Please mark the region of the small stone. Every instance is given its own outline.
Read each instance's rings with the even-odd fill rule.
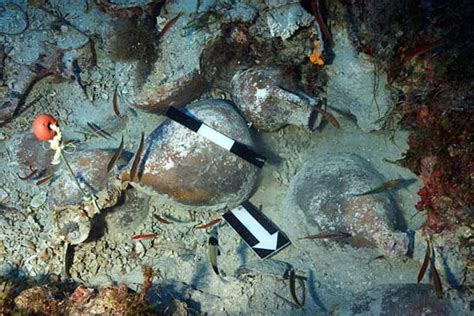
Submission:
[[[9,196],[9,194],[6,190],[2,189],[0,189],[0,202],[4,202]]]
[[[135,245],[135,252],[140,256],[138,257],[143,257],[145,255],[146,251],[144,245],[139,241],[137,241]]]
[[[33,208],[38,208],[43,205],[46,201],[47,197],[47,192],[45,191],[43,191],[33,197],[30,203],[30,206]]]

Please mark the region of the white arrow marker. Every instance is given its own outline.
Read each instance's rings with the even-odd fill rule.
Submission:
[[[278,231],[272,234],[271,234],[242,206],[238,206],[231,211],[236,218],[243,224],[259,242],[259,243],[252,247],[256,248],[272,250],[276,250],[277,246],[278,238]]]

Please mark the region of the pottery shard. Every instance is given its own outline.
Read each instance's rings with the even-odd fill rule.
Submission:
[[[317,99],[309,97],[298,89],[294,76],[287,74],[283,67],[275,67],[263,66],[251,68],[237,73],[232,80],[232,94],[237,106],[242,112],[245,118],[257,129],[272,132],[288,124],[304,126],[314,130],[320,123],[320,119],[317,111],[313,111],[314,107],[320,102]]]
[[[372,168],[369,162],[354,154],[344,153],[321,155],[307,161],[291,182],[289,192],[289,205],[303,212],[309,224],[315,226],[315,231],[319,229],[323,232],[342,231],[351,233],[353,236],[350,240],[354,246],[383,247],[382,236],[390,235],[396,228],[403,228],[399,218],[397,207],[388,193],[383,193],[361,196],[355,196],[387,181]]]
[[[248,162],[213,143],[205,138],[175,122],[168,120],[155,129],[147,139],[143,157],[139,167],[139,179],[140,184],[167,195],[183,204],[197,206],[235,206],[244,200],[248,198],[255,184],[257,173],[257,168]],[[187,107],[188,112],[209,126],[226,135],[251,147],[253,146],[250,134],[245,122],[229,103],[221,100],[203,100]],[[122,180],[129,180],[129,172],[125,172],[121,174]]]
[[[55,151],[49,150],[49,143],[44,143],[39,141],[32,132],[25,132],[11,139],[8,146],[11,153],[13,153],[19,168],[19,175],[24,176],[30,174],[32,170],[38,170],[37,175],[46,175],[51,174],[55,167],[51,163]]]
[[[73,171],[83,191],[87,194],[89,193],[96,194],[107,189],[114,180],[113,172],[107,173],[107,164],[115,153],[111,151],[99,150],[88,150],[86,151],[81,151],[67,157]],[[77,186],[72,176],[67,169],[63,162],[60,170],[57,174],[57,178],[51,183],[49,198],[49,205],[52,210],[80,204],[83,200],[83,194]]]

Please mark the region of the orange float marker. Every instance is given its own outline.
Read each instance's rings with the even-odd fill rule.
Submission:
[[[57,125],[57,122],[51,115],[47,114],[40,114],[35,120],[33,124],[33,131],[37,139],[41,141],[45,141],[52,140],[56,134],[55,130],[51,129],[50,125]]]

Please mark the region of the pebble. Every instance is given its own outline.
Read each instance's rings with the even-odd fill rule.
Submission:
[[[6,190],[2,189],[0,189],[0,202],[2,202],[6,200],[8,198],[9,194]]]
[[[140,256],[138,257],[142,257],[144,256],[146,251],[144,245],[139,241],[137,242],[136,243],[135,248],[135,252]]]
[[[43,205],[46,201],[47,197],[47,192],[45,191],[43,191],[33,197],[30,203],[30,206],[33,208],[38,208]]]
[[[2,132],[0,132],[0,141],[3,140],[7,139],[6,138],[6,134]]]

